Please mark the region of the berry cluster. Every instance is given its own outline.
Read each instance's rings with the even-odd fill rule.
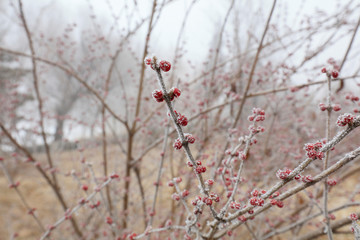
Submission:
[[[153,91],[152,94],[153,98],[158,102],[163,102],[164,100],[164,96],[162,91],[157,89]]]
[[[198,165],[195,170],[197,174],[205,173],[207,169],[206,168],[205,166],[199,165]]]
[[[188,133],[186,133],[185,135],[184,133],[185,142],[188,143],[193,144],[195,141],[195,137],[192,137],[194,136]],[[176,150],[180,150],[182,148],[183,144],[183,143],[180,138],[177,138],[174,143],[173,146]],[[188,164],[192,164],[191,165],[193,164],[190,162],[187,164],[191,167],[193,167]]]
[[[338,182],[334,179],[328,179],[327,182],[328,185],[331,186],[335,186],[337,183]]]
[[[347,94],[345,98],[346,100],[350,100],[354,102],[355,102],[359,101],[359,97],[352,94],[348,94],[348,96]]]
[[[180,139],[181,138],[177,138],[174,143],[173,146],[176,150],[180,150],[182,147],[182,143]]]
[[[256,197],[254,197],[250,199],[249,202],[251,205],[256,206],[263,206],[264,204],[264,199]]]
[[[159,63],[158,67],[162,70],[162,71],[167,72],[171,69],[171,63],[167,61],[163,60],[162,59]],[[152,58],[149,57],[144,60],[145,64],[150,66],[153,70],[155,70],[157,66],[156,63],[156,59]]]
[[[285,205],[284,204],[282,201],[274,199],[271,199],[270,201],[271,205],[275,205],[279,207],[280,208],[281,208]]]
[[[181,196],[183,198],[187,197],[189,195],[189,191],[185,189],[185,190],[182,191]]]
[[[311,183],[313,181],[313,177],[309,175],[305,176],[303,176],[301,180],[303,181],[301,182],[307,183]]]
[[[174,87],[169,90],[168,95],[170,101],[173,101],[176,96],[176,98],[180,97],[181,93],[181,92],[178,88]],[[163,102],[164,100],[164,94],[162,90],[155,89],[152,93],[153,98],[158,102]]]
[[[286,168],[282,170],[279,169],[276,174],[276,175],[279,179],[283,180],[287,179],[289,175],[290,175],[292,171],[289,169]]]
[[[323,143],[319,141],[315,143],[311,143],[305,144],[304,149],[306,152],[307,157],[313,159],[313,160],[317,159],[322,160],[323,156],[324,158],[324,153],[319,150],[323,147]]]
[[[230,207],[231,209],[235,209],[239,210],[241,208],[241,204],[235,201],[233,201],[230,203]]]
[[[331,72],[326,69],[327,68],[322,68],[321,72],[324,73],[325,73],[329,76],[332,76],[333,78],[337,78],[339,74],[339,72],[335,70],[332,70]]]
[[[331,109],[335,111],[339,111],[341,110],[341,106],[338,104],[333,104],[330,108],[325,105],[324,103],[320,103],[319,106],[319,107],[321,111],[325,111],[329,109]]]
[[[352,221],[357,221],[358,219],[358,215],[355,213],[351,213],[349,217]]]
[[[177,118],[177,123],[181,126],[187,126],[188,122],[188,120],[185,116],[181,114],[176,111],[174,111],[175,114]]]
[[[186,141],[191,144],[193,144],[195,141],[195,137],[192,135],[188,133],[186,133],[184,134],[185,140]]]
[[[355,116],[349,113],[345,113],[345,114],[339,116],[337,120],[337,124],[339,127],[343,127],[349,125],[347,124],[352,124],[355,118]]]
[[[253,108],[252,113],[253,111],[253,115],[250,115],[248,118],[248,120],[252,122],[253,121],[257,122],[262,121],[266,120],[265,119],[265,111],[259,108]]]

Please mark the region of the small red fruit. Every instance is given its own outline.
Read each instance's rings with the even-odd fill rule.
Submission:
[[[175,87],[171,89],[173,90],[173,92],[175,96],[175,97],[179,97],[181,95],[181,91],[177,88]]]
[[[152,94],[153,98],[158,102],[160,102],[164,101],[164,99],[163,92],[161,90],[157,90],[157,89],[153,91]]]
[[[337,78],[339,74],[337,71],[332,71],[332,76],[333,78]]]
[[[173,145],[173,147],[177,150],[181,149],[182,147],[182,143],[180,139],[178,139],[180,138],[176,139]]]
[[[162,60],[161,62],[160,60],[159,66],[161,69],[162,70],[165,72],[168,72],[171,68],[171,63],[167,61]]]

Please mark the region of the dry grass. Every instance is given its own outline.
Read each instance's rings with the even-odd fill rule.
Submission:
[[[58,219],[63,216],[63,211],[53,193],[33,166],[27,163],[11,163],[12,159],[10,158],[5,160],[14,180],[22,182],[19,189],[26,198],[30,205],[37,208],[36,212],[45,226],[53,223]],[[0,223],[0,240],[5,239],[9,239],[12,233],[19,233],[18,239],[38,239],[42,233],[31,216],[26,213],[26,210],[13,189],[9,189],[7,180],[4,175],[0,172]],[[93,168],[98,176],[102,176],[101,153],[101,147],[92,147],[83,152],[76,151],[60,152],[53,155],[56,162],[60,170],[59,177],[64,195],[70,207],[75,205],[80,198],[84,196],[83,192],[79,190],[79,185],[69,173],[74,169],[80,178],[88,178],[89,172],[84,165],[80,163],[81,158],[85,158],[87,162],[93,162]],[[149,153],[147,157],[143,159],[142,166],[143,185],[146,191],[145,200],[149,209],[153,198],[154,184],[157,174],[158,163],[160,158],[157,150]],[[171,165],[166,161],[163,179],[159,197],[155,226],[161,224],[163,220],[172,217],[167,215],[170,211],[172,203],[169,199],[173,189],[166,187],[166,182],[170,177],[170,172]],[[130,207],[130,211],[132,215],[129,223],[136,223],[131,226],[134,230],[140,232],[143,228],[143,223],[141,203],[142,200],[138,188],[134,174],[132,174],[132,185],[131,192],[133,201]],[[330,209],[348,201],[347,196],[343,192],[347,190],[351,190],[357,184],[358,176],[354,175],[333,189],[330,193],[331,200]],[[123,170],[124,159],[124,155],[119,151],[117,146],[111,146],[109,149],[110,168],[121,174]],[[112,183],[112,189],[119,190],[118,199],[114,199],[117,203],[117,209],[121,209],[121,200],[123,184],[123,179]],[[61,236],[66,237],[71,231],[70,225],[67,221],[61,229],[70,231],[55,232],[54,238]],[[337,220],[346,217],[350,214],[348,213],[356,210],[356,208],[351,208],[336,213]],[[75,218],[79,220],[81,225],[85,220],[82,216],[92,210],[83,208]],[[301,232],[305,233],[318,228],[314,225],[302,227]],[[270,214],[275,216],[284,214],[284,209],[273,209]],[[336,239],[353,239],[352,234],[343,234],[340,236],[336,234]],[[291,235],[285,234],[272,239],[291,239]],[[176,173],[180,168],[176,163],[181,162],[176,160],[172,170]],[[39,155],[38,157],[45,167],[43,156]],[[319,222],[323,219],[321,217],[312,222]],[[248,232],[241,232],[242,236],[248,235]],[[345,226],[343,231],[348,231],[349,227]],[[295,204],[296,200],[291,200],[291,204]],[[93,189],[94,185],[90,185],[89,190]],[[84,180],[84,182],[89,182],[89,180]],[[328,239],[325,237],[318,239]],[[181,186],[185,186],[184,182]],[[340,191],[338,195],[336,191]],[[306,196],[302,195],[306,200]]]

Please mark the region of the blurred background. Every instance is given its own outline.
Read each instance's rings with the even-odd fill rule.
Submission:
[[[174,153],[171,146],[176,136],[173,132],[163,144],[164,130],[168,128],[167,110],[152,99],[152,91],[158,87],[155,72],[143,65],[144,56],[156,56],[172,63],[172,68],[164,77],[168,88],[176,86],[182,90],[181,98],[175,102],[176,109],[187,116],[189,121],[186,131],[196,135],[198,145],[193,147],[198,159],[205,159],[213,174],[222,158],[225,148],[236,145],[237,139],[247,133],[248,125],[247,118],[253,107],[261,107],[267,112],[266,133],[251,153],[252,162],[244,177],[249,177],[249,184],[243,188],[245,193],[252,185],[269,187],[268,182],[274,181],[276,169],[295,166],[304,155],[302,148],[304,143],[324,138],[325,134],[324,120],[326,115],[319,111],[318,104],[326,100],[325,75],[320,72],[323,67],[340,72],[340,78],[332,83],[333,103],[341,105],[341,112],[359,113],[360,106],[356,96],[360,96],[360,41],[358,32],[360,7],[360,1],[343,1],[278,0],[273,6],[273,1],[262,0],[250,1],[226,0],[160,0],[155,2],[146,0],[103,1],[93,0],[23,0],[23,15],[31,35],[36,67],[35,74],[29,43],[17,0],[0,0],[0,120],[2,128],[0,143],[0,155],[12,180],[5,173],[0,176],[0,240],[16,236],[22,239],[38,239],[42,232],[36,228],[33,221],[24,211],[24,207],[12,189],[7,188],[9,181],[19,181],[31,205],[35,205],[42,220],[50,224],[63,215],[65,208],[60,206],[50,187],[33,166],[28,164],[30,154],[35,163],[39,162],[49,176],[53,176],[53,185],[60,189],[69,207],[75,205],[83,193],[78,191],[83,184],[98,185],[93,179],[102,180],[112,172],[121,174],[120,180],[107,189],[108,208],[113,204],[118,223],[124,233],[144,231],[149,218],[153,197],[155,177],[159,169],[158,163],[166,150],[162,180],[162,184],[177,176],[191,176],[183,154]],[[155,222],[160,225],[170,218],[180,223],[185,217],[180,214],[182,206],[171,201],[172,190],[164,189],[159,198],[168,210],[162,212],[158,209]],[[82,223],[89,219],[88,239],[112,237],[105,223],[96,228],[96,218],[84,210],[78,217]],[[359,137],[353,136],[349,143],[336,149],[333,163],[345,152],[360,144]],[[190,197],[195,197],[196,184],[189,180],[183,186],[191,190]],[[314,164],[309,171],[318,172],[322,164]],[[143,219],[140,225],[132,226],[139,215]],[[241,107],[242,96],[246,96],[246,103]],[[62,239],[59,230],[54,239]],[[269,20],[269,14],[274,5],[274,12]],[[107,214],[105,208],[99,219]],[[332,133],[338,130],[333,123]],[[344,187],[343,191],[353,191]]]

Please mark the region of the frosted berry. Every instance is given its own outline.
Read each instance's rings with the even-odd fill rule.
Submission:
[[[212,205],[212,199],[211,199],[207,197],[205,197],[204,199],[203,197],[203,202],[207,205],[209,206]]]
[[[337,125],[341,127],[345,126],[352,123],[355,117],[354,115],[347,113],[344,114],[339,116],[337,120]]]
[[[332,76],[333,78],[337,78],[339,74],[337,71],[332,71]]]
[[[324,103],[320,103],[319,106],[320,110],[323,111],[327,110],[327,108]]]
[[[157,89],[153,91],[152,94],[153,98],[158,102],[160,102],[164,101],[164,96],[162,91],[161,90],[157,90]]]
[[[188,123],[188,122],[187,118],[183,115],[179,114],[178,118],[177,119],[178,124],[182,126],[186,126]]]
[[[175,96],[175,97],[179,97],[181,95],[181,91],[177,88],[175,87],[171,89],[173,90],[173,92]]]
[[[276,205],[280,208],[283,208],[284,204],[282,201],[277,201]]]
[[[338,182],[334,179],[328,179],[327,182],[328,185],[331,186],[335,186],[337,183]]]
[[[173,195],[172,193],[172,199],[176,201],[179,201],[180,200],[180,196],[178,194],[174,193]]]
[[[290,169],[286,169],[282,170],[279,169],[276,174],[276,176],[280,179],[284,180],[288,178],[288,177],[291,172],[291,171]]]
[[[352,221],[357,221],[358,219],[358,215],[355,213],[351,213],[349,217]]]
[[[152,59],[150,58],[146,58],[144,61],[146,65],[151,65],[152,61]]]
[[[181,183],[182,182],[182,178],[181,177],[177,177],[176,179],[175,177],[175,182],[177,183]]]
[[[246,222],[247,220],[248,219],[244,216],[240,216],[239,215],[238,220],[242,222]]]
[[[328,72],[327,71],[326,68],[322,68],[321,72],[324,73]]]
[[[176,139],[173,145],[173,147],[177,150],[181,149],[182,147],[182,143],[180,139],[178,139],[180,138]]]
[[[214,180],[212,179],[208,179],[205,183],[210,186],[212,186],[214,184]]]
[[[209,196],[213,201],[218,202],[220,201],[220,197],[215,193],[213,193],[213,192],[209,194]]]
[[[250,204],[254,206],[258,205],[258,198],[254,197],[252,198],[251,198],[249,202],[250,202]]]
[[[189,195],[189,191],[188,190],[184,190],[181,195],[182,195],[182,198],[184,198],[188,196]]]
[[[334,104],[332,107],[334,111],[340,111],[341,110],[341,106],[338,104]]]
[[[168,72],[171,68],[171,66],[170,62],[162,60],[163,61],[160,61],[159,65],[160,69],[164,71],[164,72]]]
[[[205,173],[206,171],[206,167],[204,166],[197,166],[195,170],[197,174]]]
[[[313,177],[309,175],[305,176],[303,176],[302,181],[305,183],[311,183],[313,181]]]
[[[195,141],[195,137],[194,137],[190,134],[186,134],[184,135],[186,140],[186,141],[190,143],[191,144],[193,144]]]
[[[251,193],[251,194],[253,197],[257,197],[259,195],[259,191],[257,190],[253,190]]]
[[[233,209],[237,209],[237,210],[241,208],[241,207],[240,203],[235,202],[237,201],[232,201],[230,204],[230,208]]]

